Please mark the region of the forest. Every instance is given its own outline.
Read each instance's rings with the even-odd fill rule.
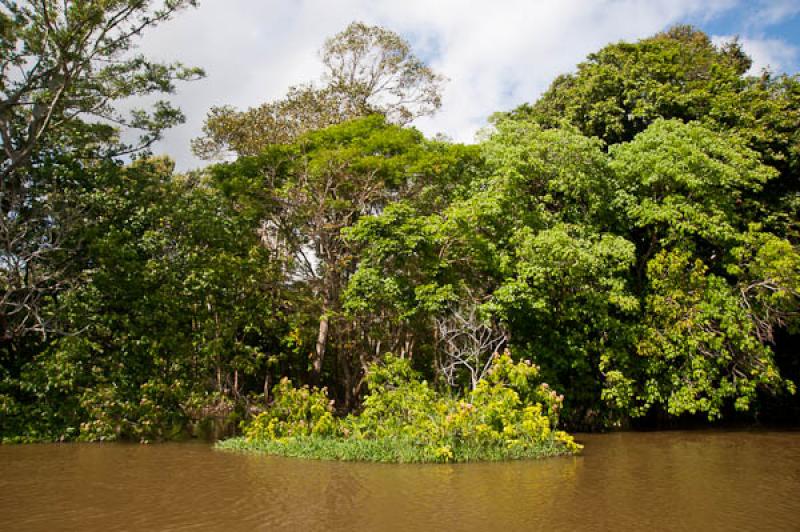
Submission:
[[[192,150],[208,164],[194,171],[177,172],[171,159],[153,153],[165,130],[185,120],[182,111],[160,98],[205,75],[201,67],[158,62],[136,53],[135,43],[144,32],[195,5],[194,0],[73,2],[0,0],[0,438],[3,442],[129,440],[146,442],[185,438],[215,420],[263,441],[295,434],[360,434],[368,440],[411,429],[413,438],[445,430],[428,444],[432,460],[480,457],[475,447],[453,448],[452,433],[502,441],[504,457],[521,456],[550,432],[570,453],[578,448],[562,429],[586,431],[731,422],[797,423],[800,413],[795,383],[800,374],[800,76],[750,69],[752,63],[737,40],[718,45],[695,27],[679,25],[640,41],[608,44],[553,82],[537,100],[494,114],[474,144],[458,144],[443,136],[428,139],[411,124],[439,109],[446,78],[419,58],[406,40],[389,29],[355,22],[327,39],[319,54],[324,76],[287,89],[285,97],[243,110],[228,106],[211,108]],[[127,113],[120,104],[132,98],[152,103]]]

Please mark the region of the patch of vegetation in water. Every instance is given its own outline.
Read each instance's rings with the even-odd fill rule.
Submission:
[[[407,463],[422,462],[458,462],[533,458],[578,453],[581,448],[570,435],[557,429],[559,409],[563,398],[539,379],[539,368],[528,361],[514,363],[507,352],[495,357],[487,374],[471,391],[460,396],[438,392],[414,372],[408,360],[387,355],[382,364],[373,365],[367,376],[369,390],[360,413],[336,419],[325,389],[296,388],[285,378],[275,387],[271,406],[245,426],[244,436],[219,442],[216,447],[226,450],[251,451],[283,456],[319,459]]]

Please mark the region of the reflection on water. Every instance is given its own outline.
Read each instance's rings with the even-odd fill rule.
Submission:
[[[582,456],[522,462],[411,466],[308,461],[218,452],[203,444],[127,445],[40,445],[0,447],[0,530],[445,530],[735,530],[800,530],[800,432],[706,432],[625,433],[579,437],[586,447]]]

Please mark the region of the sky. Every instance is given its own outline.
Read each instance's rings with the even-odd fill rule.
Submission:
[[[640,40],[680,22],[692,24],[709,34],[717,44],[738,36],[746,52],[752,57],[754,74],[767,67],[774,72],[797,73],[800,68],[800,0],[308,0],[201,0],[198,8],[188,10],[146,34],[139,43],[139,51],[151,58],[202,67],[208,75],[203,80],[180,84],[170,99],[186,113],[187,122],[167,132],[153,152],[170,154],[181,171],[205,165],[191,154],[190,140],[200,135],[205,116],[212,106],[231,105],[242,110],[283,96],[288,87],[318,79],[322,70],[318,53],[326,37],[334,35],[355,20],[386,27],[408,39],[414,52],[448,80],[443,93],[443,106],[435,116],[420,118],[413,124],[427,135],[442,133],[456,141],[472,142],[491,114],[534,101],[560,73],[570,72],[590,53],[611,42]]]

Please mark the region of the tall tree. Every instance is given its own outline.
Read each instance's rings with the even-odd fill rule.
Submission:
[[[758,76],[747,75],[751,62],[737,40],[716,46],[705,33],[690,26],[676,26],[666,31],[634,43],[621,42],[609,45],[587,57],[575,73],[559,76],[536,103],[522,105],[509,115],[520,120],[531,120],[547,128],[568,124],[578,128],[584,135],[598,137],[608,145],[629,141],[659,119],[678,119],[682,121],[699,121],[714,131],[737,134],[771,166],[781,173],[753,196],[754,215],[764,220],[771,231],[800,242],[800,83],[797,75],[776,74],[765,71]]]
[[[799,295],[800,252],[790,241],[768,232],[754,218],[749,198],[777,176],[777,171],[761,163],[760,157],[737,136],[718,134],[697,123],[684,124],[677,120],[658,120],[632,141],[611,147],[612,163],[620,189],[613,203],[626,220],[627,235],[637,246],[637,282],[643,310],[640,334],[631,353],[608,353],[600,364],[606,377],[604,396],[633,415],[642,415],[652,409],[665,409],[669,414],[702,413],[713,419],[719,417],[731,401],[738,410],[748,410],[759,388],[776,391],[794,386],[780,377],[771,346],[776,328],[797,327]]]
[[[198,156],[208,159],[218,158],[229,153],[240,155],[256,155],[270,144],[291,142],[303,133],[371,114],[382,114],[392,123],[405,124],[417,117],[434,113],[441,105],[441,86],[444,80],[412,53],[409,43],[398,35],[384,28],[353,22],[344,31],[326,40],[321,53],[324,71],[321,87],[311,83],[290,88],[285,98],[240,112],[229,106],[212,108],[203,127],[203,136],[193,141],[193,149]]]
[[[91,176],[116,156],[137,152],[158,139],[163,129],[182,121],[183,115],[166,101],[156,102],[151,111],[135,110],[127,117],[116,111],[115,105],[127,97],[174,91],[174,81],[196,79],[203,72],[177,64],[161,64],[130,53],[138,37],[147,29],[165,21],[179,11],[196,3],[192,0],[168,0],[161,2],[134,0],[109,0],[100,2],[16,1],[0,1],[0,141],[0,260],[7,266],[0,269],[0,342],[9,342],[31,330],[45,335],[52,322],[42,311],[42,305],[68,282],[69,251],[60,246],[74,221],[82,219],[78,206],[71,202],[70,194],[77,187],[91,187]],[[119,127],[139,129],[142,133],[136,144],[127,146],[119,141]]]
[[[323,76],[328,86],[340,99],[351,115],[362,115],[381,112],[392,123],[405,124],[414,118],[434,113],[441,105],[441,85],[444,79],[413,54],[408,42],[395,33],[384,28],[354,22],[339,34],[327,39],[321,53],[323,63],[326,69]]]
[[[559,76],[536,103],[524,105],[512,112],[512,116],[527,117],[546,127],[555,127],[565,122],[576,126],[583,134],[600,138],[608,144],[629,141],[658,118],[677,118],[685,121],[700,119],[729,110],[725,108],[747,84],[742,77],[751,63],[736,40],[722,47],[715,46],[706,34],[689,26],[678,26],[635,43],[622,42],[609,45],[587,57],[586,61],[578,65],[576,73]]]
[[[242,209],[254,209],[260,212],[262,238],[275,255],[287,257],[289,279],[306,281],[312,289],[318,306],[319,319],[314,351],[311,355],[312,380],[319,381],[332,336],[342,340],[348,328],[342,322],[341,296],[356,265],[356,245],[343,237],[343,231],[357,223],[362,217],[379,213],[390,203],[416,194],[426,188],[447,165],[447,161],[415,130],[388,124],[382,116],[371,116],[304,135],[292,144],[271,146],[260,155],[217,167],[215,175],[223,188],[236,196]],[[356,354],[341,350],[338,371],[347,372],[353,370],[349,356]],[[352,389],[354,375],[344,375],[348,390]]]
[[[137,148],[157,140],[161,131],[183,119],[181,113],[165,101],[157,102],[152,113],[138,109],[127,118],[117,112],[112,104],[130,96],[173,91],[175,79],[195,79],[202,71],[177,64],[163,64],[151,61],[141,55],[129,56],[135,40],[148,28],[167,20],[179,10],[196,4],[196,0],[168,0],[161,2],[134,0],[113,0],[100,2],[16,1],[3,0],[0,4],[0,49],[3,53],[0,68],[0,136],[3,150],[0,160],[0,191],[14,190],[15,172],[30,162],[37,150],[41,150],[46,136],[53,142],[62,133],[88,128],[108,141],[115,131],[108,123],[142,129],[144,133]],[[87,124],[88,116],[106,122],[104,127],[97,123]]]

